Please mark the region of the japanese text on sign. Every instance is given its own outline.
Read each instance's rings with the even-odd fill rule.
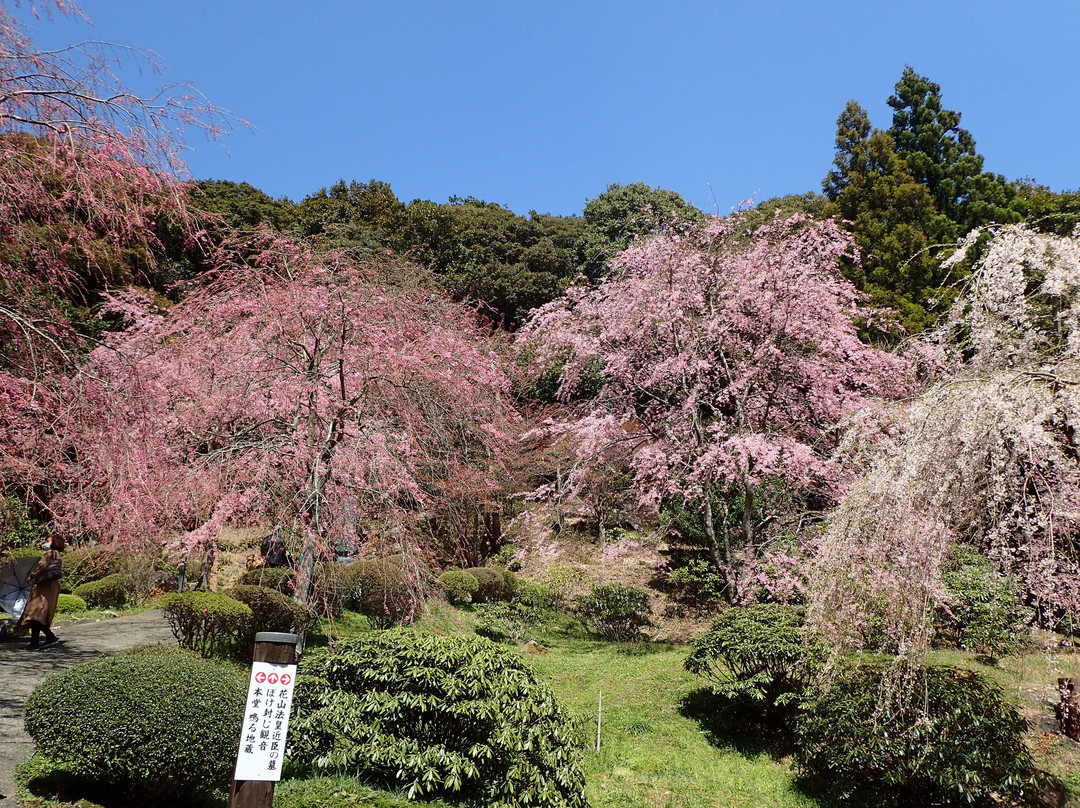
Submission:
[[[280,780],[287,731],[297,666],[264,662],[253,662],[235,772],[234,780],[276,781]]]

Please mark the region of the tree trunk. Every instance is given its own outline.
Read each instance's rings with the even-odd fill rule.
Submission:
[[[1060,701],[1056,709],[1057,716],[1064,734],[1073,740],[1080,741],[1080,679],[1072,678],[1058,678],[1058,685]]]

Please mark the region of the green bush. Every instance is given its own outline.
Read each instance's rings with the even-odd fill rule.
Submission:
[[[40,754],[77,774],[107,783],[144,803],[173,804],[181,798],[227,787],[232,777],[246,694],[246,678],[235,670],[196,658],[124,655],[100,658],[54,675],[36,688],[25,705],[25,727],[36,742]]]
[[[56,612],[61,614],[82,612],[87,611],[88,607],[86,602],[80,597],[74,595],[64,594],[60,594],[58,599]]]
[[[243,572],[238,581],[238,585],[263,587],[275,590],[285,595],[291,596],[296,592],[297,578],[295,571],[286,567],[261,567]]]
[[[668,584],[676,595],[689,603],[701,605],[713,601],[721,600],[727,588],[727,582],[725,578],[710,561],[700,558],[689,558],[685,564],[674,569],[668,577]]]
[[[543,623],[543,614],[540,609],[522,602],[512,603],[491,603],[478,605],[476,612],[478,619],[477,633],[497,641],[504,639],[520,642]]]
[[[129,580],[122,574],[116,573],[97,580],[92,580],[75,587],[72,594],[82,599],[90,608],[118,608],[124,606],[128,598]]]
[[[598,633],[619,641],[629,641],[641,638],[641,629],[650,624],[649,615],[651,611],[646,590],[614,584],[592,586],[591,594],[578,596],[575,600],[575,611],[586,625]]]
[[[248,627],[242,634],[237,649],[238,659],[250,659],[253,653],[256,633],[265,631],[302,634],[311,622],[313,616],[299,603],[275,590],[264,587],[238,585],[226,591],[225,594],[248,606],[252,614]]]
[[[692,652],[685,662],[685,669],[709,681],[715,693],[730,699],[746,698],[762,703],[766,711],[793,704],[809,683],[815,666],[825,655],[821,647],[804,645],[803,627],[805,614],[801,608],[777,604],[758,604],[750,606],[726,608],[714,618],[709,629],[694,639]]]
[[[347,564],[344,568],[354,584],[347,607],[366,616],[371,624],[379,628],[385,628],[400,622],[409,620],[419,615],[423,605],[424,595],[422,582],[412,580],[403,568],[395,562],[387,559],[357,561]]]
[[[439,583],[450,603],[455,604],[472,603],[480,586],[476,577],[467,571],[460,569],[451,569],[442,573],[439,577]]]
[[[313,601],[316,608],[325,615],[336,616],[347,608],[354,608],[358,598],[358,576],[350,572],[351,565],[344,565],[334,562],[324,562],[316,565],[314,570]]]
[[[99,580],[116,571],[113,569],[118,557],[118,551],[109,548],[96,546],[70,549],[63,554],[63,568],[62,587],[68,587],[72,591],[84,583]]]
[[[1027,723],[994,682],[974,672],[943,665],[888,672],[887,667],[866,662],[841,672],[841,677],[806,706],[798,726],[794,756],[798,772],[808,786],[843,806],[984,806],[1001,805],[1003,796],[1024,803],[1033,797],[1038,783],[1022,737]],[[883,679],[888,675],[893,689],[908,697],[884,702]]]
[[[464,570],[478,581],[478,587],[472,600],[477,603],[489,603],[509,600],[512,596],[517,577],[498,569],[489,567],[474,567]]]
[[[999,573],[986,558],[969,551],[958,550],[949,568],[942,577],[951,600],[949,613],[939,615],[938,624],[942,634],[953,637],[958,646],[972,652],[994,658],[1020,653],[1030,644],[1030,632],[1025,620],[1025,611],[1021,603],[1021,592],[1013,581]]]
[[[36,549],[40,548],[47,534],[45,526],[32,516],[26,502],[15,497],[0,497],[0,553],[9,550],[21,548]]]
[[[580,752],[575,748],[573,723],[548,690],[518,656],[484,639],[432,635],[396,630],[345,642],[333,651],[305,656],[298,676],[290,743],[294,763],[322,773],[355,773],[364,779],[404,789],[408,797],[443,796],[474,805],[584,807],[584,780]]]
[[[180,646],[198,653],[204,657],[225,657],[237,655],[244,644],[244,638],[250,626],[253,611],[245,604],[224,594],[203,592],[171,593],[162,599],[162,609]]]

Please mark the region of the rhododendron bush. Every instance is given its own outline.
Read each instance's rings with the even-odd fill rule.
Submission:
[[[850,644],[883,644],[900,651],[925,649],[931,637],[930,610],[950,603],[942,581],[942,567],[950,542],[964,543],[987,557],[999,571],[1017,582],[1046,623],[1080,615],[1080,473],[1076,432],[1080,419],[1080,342],[1076,327],[1080,303],[1080,244],[1077,240],[1035,233],[1019,225],[990,231],[967,286],[942,329],[942,351],[965,365],[933,386],[906,409],[894,439],[880,443],[868,471],[831,516],[819,559],[815,612],[820,623],[836,640]],[[976,233],[962,247],[981,243]]]
[[[390,530],[406,550],[411,517],[420,512],[438,512],[451,488],[473,487],[479,497],[495,488],[501,430],[513,420],[500,360],[466,311],[410,278],[407,266],[359,266],[341,256],[318,256],[295,244],[263,232],[251,243],[225,246],[217,258],[221,268],[180,303],[161,310],[133,291],[112,298],[108,313],[131,324],[93,352],[71,391],[60,429],[75,455],[65,462],[65,486],[50,503],[60,525],[116,542],[181,537],[183,548],[212,551],[218,528],[225,523],[276,519],[303,537],[308,560],[339,542],[351,547]]]
[[[596,287],[580,287],[540,309],[522,330],[519,343],[539,375],[561,364],[560,397],[572,401],[582,379],[599,368],[604,382],[599,394],[578,406],[574,417],[548,427],[572,437],[580,460],[577,471],[582,477],[594,462],[609,457],[611,445],[627,445],[640,507],[654,512],[674,498],[685,502],[700,515],[715,565],[728,574],[732,599],[740,599],[736,548],[756,550],[781,514],[761,514],[754,495],[765,484],[779,482],[818,502],[832,502],[845,480],[844,470],[830,459],[837,421],[879,399],[899,395],[908,389],[907,363],[858,341],[856,320],[867,315],[854,288],[839,274],[838,258],[852,254],[850,239],[833,222],[814,222],[802,217],[770,221],[752,230],[742,216],[709,219],[685,235],[669,233],[636,243],[613,259],[613,275]],[[735,508],[729,519],[716,518],[717,510]]]

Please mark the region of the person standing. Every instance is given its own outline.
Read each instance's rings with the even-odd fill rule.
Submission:
[[[33,584],[27,604],[18,624],[31,628],[31,638],[29,648],[34,649],[54,644],[59,640],[50,628],[56,611],[60,590],[60,580],[62,573],[61,553],[65,545],[64,538],[55,535],[50,542],[49,548],[30,572],[29,577]],[[44,644],[38,640],[42,631],[45,636]]]

